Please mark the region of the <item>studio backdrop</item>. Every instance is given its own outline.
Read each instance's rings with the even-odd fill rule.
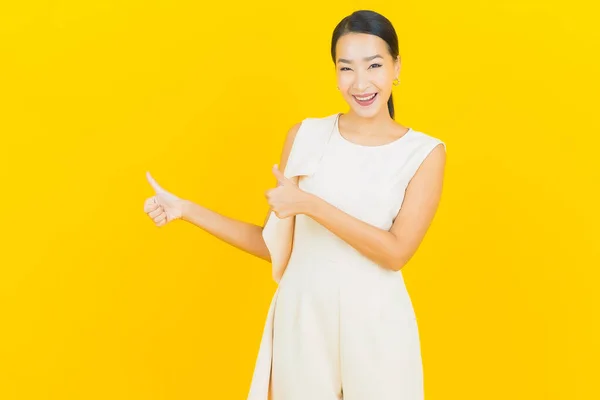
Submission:
[[[427,400],[474,399],[600,399],[597,382],[599,282],[599,130],[597,96],[600,92],[598,10],[584,1],[317,1],[202,2],[194,1],[32,1],[4,2],[0,7],[0,211],[0,398],[4,400],[83,399],[244,399],[247,394],[269,303],[276,287],[267,262],[243,253],[182,220],[159,229],[143,211],[143,200],[154,194],[144,175],[148,170],[165,189],[231,217],[262,225],[269,209],[263,193],[276,184],[270,169],[278,161],[287,130],[301,119],[348,111],[337,89],[329,45],[335,24],[357,9],[372,9],[390,18],[398,32],[401,60],[400,85],[394,89],[397,122],[442,139],[447,145],[446,177],[440,207],[422,245],[403,272],[419,323]]]

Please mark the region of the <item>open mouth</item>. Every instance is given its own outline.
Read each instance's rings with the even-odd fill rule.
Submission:
[[[353,97],[358,104],[362,106],[367,106],[373,103],[377,97],[378,93],[374,93],[369,95],[359,96],[353,95]]]

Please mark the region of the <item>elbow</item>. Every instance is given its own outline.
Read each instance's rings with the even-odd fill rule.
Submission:
[[[388,269],[393,270],[391,271],[397,272],[399,271],[404,267],[405,263],[401,261],[397,261],[396,259],[396,261],[388,265]]]
[[[403,252],[395,251],[397,252],[393,252],[389,255],[385,264],[386,268],[393,271],[399,271],[409,262],[410,256]]]

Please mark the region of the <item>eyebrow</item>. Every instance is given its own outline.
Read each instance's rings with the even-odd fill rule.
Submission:
[[[383,59],[382,55],[376,54],[375,55],[366,57],[363,58],[363,61],[368,62],[366,61],[370,61],[376,58],[380,58]],[[351,64],[354,62],[351,60],[340,58],[339,60],[338,58],[338,63],[344,63]]]

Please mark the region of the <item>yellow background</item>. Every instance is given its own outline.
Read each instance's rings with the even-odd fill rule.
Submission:
[[[114,1],[14,1],[0,4],[0,127],[1,241],[0,264],[0,399],[244,399],[249,386],[268,305],[275,289],[268,263],[230,247],[192,225],[179,221],[158,229],[143,212],[143,201],[153,194],[144,174],[148,169],[164,188],[232,217],[262,225],[268,208],[263,193],[275,184],[269,169],[278,159],[286,130],[307,116],[323,116],[348,109],[337,91],[329,51],[331,32],[338,21],[355,9],[371,8],[389,17],[399,32],[402,60],[401,85],[394,90],[398,121],[446,141],[449,150],[444,195],[436,219],[420,249],[404,272],[421,330],[427,399],[600,399],[597,386],[599,277],[598,149],[599,31],[593,27],[599,12],[585,7],[586,1],[410,1],[278,2]]]

